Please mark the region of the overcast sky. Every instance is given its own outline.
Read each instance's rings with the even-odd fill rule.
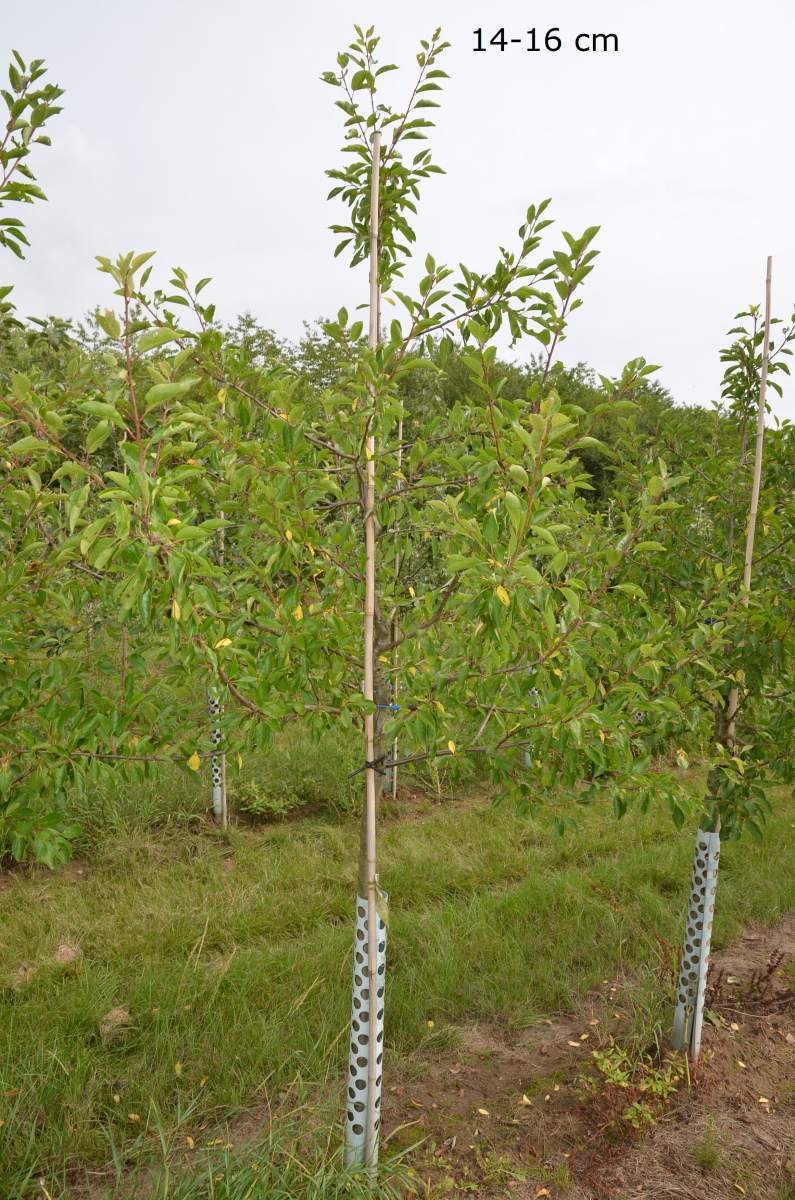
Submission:
[[[661,380],[680,402],[710,403],[719,394],[719,349],[736,312],[762,297],[766,254],[774,255],[774,312],[787,317],[795,304],[795,160],[791,137],[794,94],[795,4],[790,0],[547,0],[541,3],[403,0],[399,4],[348,0],[137,0],[134,5],[95,0],[1,0],[0,51],[47,58],[52,77],[65,87],[64,113],[52,123],[53,148],[37,155],[36,171],[50,202],[25,211],[32,248],[23,264],[5,254],[0,270],[23,314],[79,315],[110,300],[106,279],[95,272],[94,255],[156,248],[160,271],[178,263],[195,276],[211,275],[219,314],[225,320],[246,309],[283,335],[297,336],[303,322],[363,299],[367,280],[332,259],[333,237],[326,228],[343,214],[326,196],[324,169],[339,163],[340,122],[332,91],[318,79],[350,37],[352,22],[375,23],[383,36],[381,59],[407,65],[385,78],[397,103],[406,93],[418,40],[440,23],[453,45],[443,64],[451,74],[434,139],[435,157],[448,172],[425,185],[416,246],[442,260],[485,268],[515,232],[528,203],[550,195],[555,222],[573,233],[599,223],[601,254],[562,354],[569,364],[581,359],[610,375],[637,354],[662,365]],[[580,32],[616,32],[619,53],[577,53],[572,40]],[[473,53],[475,27],[489,36],[500,28],[526,40],[505,52]],[[527,53],[526,30],[558,26],[565,45],[558,53]],[[774,409],[795,418],[794,381]]]

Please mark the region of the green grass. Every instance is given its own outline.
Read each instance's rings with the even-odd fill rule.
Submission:
[[[346,1050],[356,822],[315,819],[222,835],[175,822],[155,832],[143,828],[100,844],[81,879],[34,870],[15,874],[0,897],[0,1196],[45,1196],[71,1199],[85,1180],[106,1180],[97,1197],[129,1195],[109,1177],[89,1173],[114,1161],[121,1180],[133,1163],[166,1161],[191,1138],[198,1149],[227,1127],[237,1165],[200,1171],[153,1174],[150,1195],[177,1200],[355,1196],[357,1184],[339,1175],[318,1148],[331,1119],[313,1114],[315,1132],[281,1158],[269,1152],[249,1166],[248,1134],[235,1116],[253,1110],[290,1112],[301,1106],[334,1103]],[[677,834],[663,814],[630,814],[619,825],[606,813],[583,810],[579,830],[561,840],[502,806],[445,805],[385,826],[381,838],[382,881],[391,894],[387,1036],[391,1063],[413,1053],[429,1053],[461,1021],[498,1015],[519,1025],[562,1010],[593,983],[622,972],[637,981],[627,992],[642,1037],[669,1019],[669,998],[652,985],[661,952],[655,933],[678,948],[689,884],[692,834]],[[717,946],[734,937],[750,918],[771,921],[795,904],[791,861],[795,804],[781,796],[762,846],[747,841],[723,847],[715,933]],[[131,1023],[112,1038],[100,1037],[100,1020],[119,1005],[129,1009]],[[54,957],[63,942],[81,947],[79,960],[62,966]]]

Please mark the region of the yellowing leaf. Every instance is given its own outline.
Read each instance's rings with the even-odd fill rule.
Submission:
[[[601,729],[597,732],[599,732],[600,741],[604,743],[605,739],[605,735],[604,731]]]
[[[217,394],[217,398],[222,408],[225,404],[227,395],[226,388],[223,387],[219,389]]]
[[[132,1123],[139,1123],[141,1119],[139,1114],[133,1112],[128,1114],[128,1120]]]
[[[216,650],[232,644],[232,639],[225,637],[216,642],[213,648]]]
[[[293,534],[291,530],[287,529],[285,532],[285,536],[287,540],[287,541],[291,541],[293,538]]]
[[[176,597],[172,597],[172,617],[177,621],[179,621],[181,617],[181,609]]]
[[[178,518],[172,517],[167,522],[167,527],[178,526],[182,523]]]
[[[409,586],[408,591],[409,591],[409,595],[413,598],[417,595],[413,586]]]
[[[237,752],[236,759],[238,769],[242,769],[243,763],[243,759],[241,754]]]
[[[522,1094],[521,1103],[524,1106],[530,1106],[532,1103],[526,1094]]]
[[[478,1114],[484,1116],[488,1116],[490,1115],[489,1111],[483,1108],[478,1108],[477,1110]]]
[[[417,668],[414,666],[409,666],[408,671],[409,669],[409,673],[413,676],[416,676],[417,672]]]
[[[183,1065],[181,1061],[177,1061],[174,1065],[174,1070],[175,1074],[179,1077],[182,1075]]]
[[[506,589],[502,585],[498,585],[495,589],[495,594],[504,606],[508,607],[510,604],[510,597]]]
[[[447,744],[448,749],[453,756],[456,752],[456,743],[450,739]]]
[[[188,1134],[185,1139],[187,1147],[192,1150],[195,1145],[194,1139]]]
[[[554,668],[553,669],[553,674],[560,678],[562,678],[562,674],[563,674],[561,669],[557,667],[556,667]]]
[[[292,616],[295,621],[301,621],[303,618],[303,609],[299,603],[293,611]]]
[[[194,771],[198,771],[201,766],[201,760],[199,754],[194,751],[188,759],[187,762],[187,766]]]

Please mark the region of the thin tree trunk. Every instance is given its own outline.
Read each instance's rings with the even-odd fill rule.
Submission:
[[[364,660],[363,695],[377,707],[364,716],[365,765],[365,790],[359,860],[351,1040],[345,1161],[347,1165],[365,1165],[374,1181],[377,1168],[383,1055],[383,1009],[386,933],[385,912],[378,886],[376,847],[376,821],[383,780],[380,765],[383,761],[383,706],[388,703],[388,686],[379,660],[388,643],[389,627],[382,617],[376,594],[375,437],[377,394],[371,385],[369,421],[365,444],[366,466],[362,497],[365,543]],[[379,210],[380,132],[373,135],[371,175],[369,345],[373,351],[379,344],[380,291],[379,284]],[[366,972],[361,945],[366,940]],[[363,975],[368,986],[362,987]]]
[[[761,483],[767,385],[769,364],[772,278],[772,256],[767,258],[765,297],[765,311],[762,361],[758,402],[752,490],[746,537],[744,564],[742,603],[747,607],[750,599],[755,533],[761,487]],[[735,685],[730,692],[727,710],[728,736],[732,745],[736,735],[736,715],[739,703],[739,689]]]

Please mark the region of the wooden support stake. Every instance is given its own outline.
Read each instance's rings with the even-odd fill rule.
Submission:
[[[376,1105],[379,1050],[374,1043],[379,1002],[377,969],[378,943],[376,830],[376,774],[373,765],[366,768],[366,825],[369,1025],[371,1039],[368,1068],[366,1123],[366,1165],[374,1175],[377,1166],[379,1109]],[[371,384],[371,407],[366,443],[366,475],[364,524],[366,557],[364,623],[364,697],[374,704],[374,657],[376,566],[375,491],[375,447],[376,391]],[[373,135],[370,207],[370,260],[369,347],[375,350],[379,341],[379,184],[381,135],[377,132]],[[375,755],[375,714],[370,712],[365,715],[366,762],[373,764]]]

